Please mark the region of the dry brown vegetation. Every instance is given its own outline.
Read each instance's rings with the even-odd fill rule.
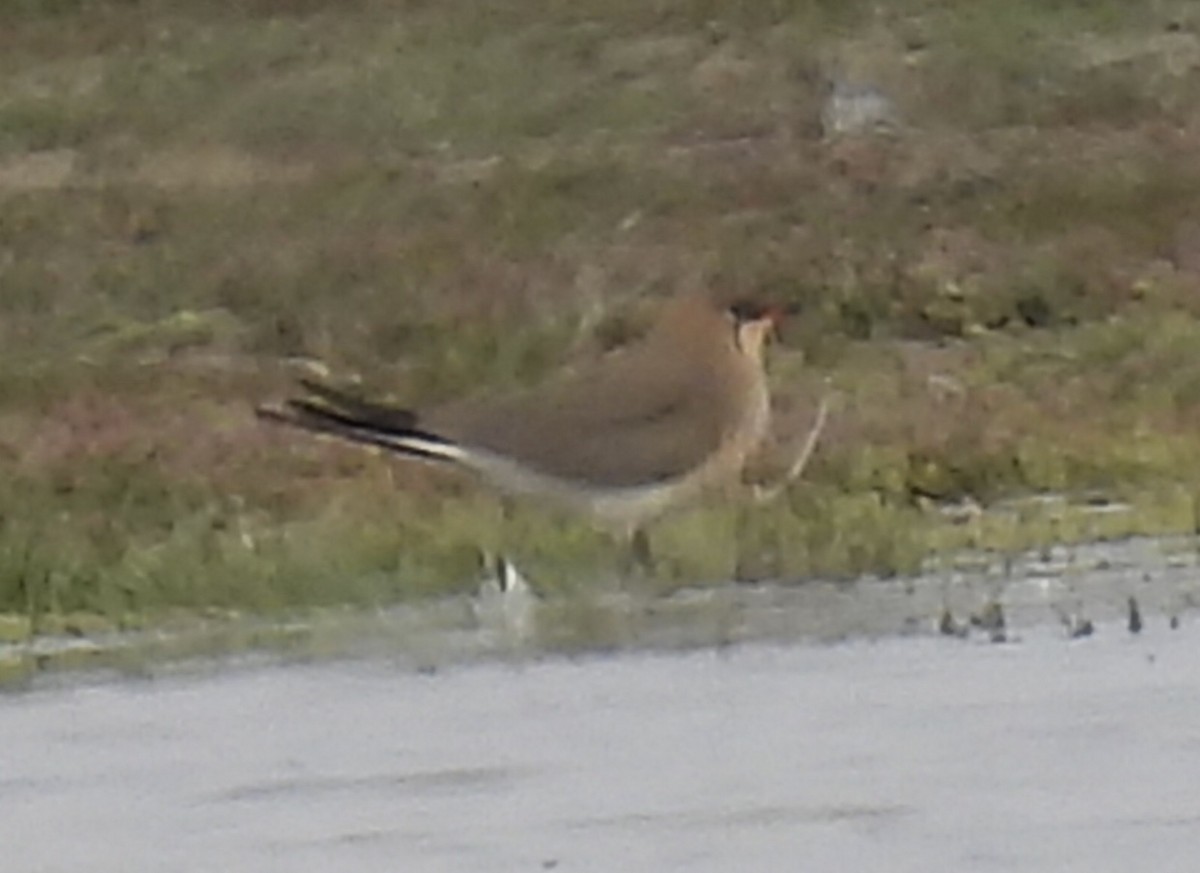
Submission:
[[[664,575],[689,580],[729,574],[906,572],[947,538],[931,531],[929,501],[1095,490],[1157,508],[1114,533],[1183,527],[1199,478],[1200,161],[1200,17],[1191,2],[800,2],[458,2],[267,0],[229,4],[205,0],[17,0],[0,8],[0,568],[0,607],[34,612],[85,609],[116,616],[162,606],[271,607],[348,599],[372,602],[470,584],[474,547],[515,543],[537,555],[552,579],[605,551],[589,532],[535,512],[502,522],[494,504],[457,479],[261,429],[249,412],[255,402],[285,390],[298,361],[315,360],[411,402],[538,378],[565,357],[593,355],[636,331],[651,300],[696,284],[772,296],[798,309],[774,356],[783,426],[802,433],[817,398],[831,386],[837,411],[805,481],[768,513],[718,506],[663,525]],[[878,87],[894,105],[889,127],[831,135],[823,126],[832,80]]]

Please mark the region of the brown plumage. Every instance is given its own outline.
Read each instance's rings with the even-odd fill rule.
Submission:
[[[376,403],[312,382],[303,383],[309,396],[291,400],[284,407],[259,409],[264,418],[430,460],[450,461],[473,470],[503,490],[545,495],[585,511],[599,522],[629,531],[706,486],[735,476],[766,431],[770,412],[761,350],[774,315],[746,307],[721,308],[705,298],[689,296],[670,301],[645,339],[586,368],[512,395],[476,397],[419,412]]]

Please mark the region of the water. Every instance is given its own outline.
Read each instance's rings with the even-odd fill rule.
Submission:
[[[1007,643],[943,637],[909,619],[927,607],[920,590],[889,583],[681,595],[637,610],[615,633],[637,643],[571,655],[458,627],[465,606],[441,604],[418,625],[416,613],[389,614],[376,628],[405,629],[405,647],[356,633],[360,648],[326,657],[242,658],[127,674],[50,674],[0,698],[0,841],[5,871],[164,871],[716,871],[839,870],[872,871],[1192,870],[1200,847],[1200,627],[1187,609],[1171,630],[1167,606],[1190,591],[1193,567],[1160,568],[1165,586],[1104,553],[1069,585],[1067,600],[1096,619],[1096,634],[1071,641],[1057,621],[1039,568],[1052,576],[1053,559],[1030,564],[1003,593],[1011,616]],[[1143,633],[1129,634],[1119,607],[1132,590],[1147,604]],[[439,650],[415,628],[439,623],[451,645]]]
[[[941,638],[904,638],[830,645],[763,646],[460,666],[425,673],[385,660],[229,669],[149,680],[64,685],[0,698],[1,832],[5,869],[25,871],[161,871],[629,870],[1071,870],[1192,869],[1200,839],[1200,637],[1192,627],[1162,628],[1134,637],[1113,632],[1070,643],[1047,631],[1002,646]]]

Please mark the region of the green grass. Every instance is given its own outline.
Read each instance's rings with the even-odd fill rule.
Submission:
[[[161,0],[21,0],[0,7],[0,606],[46,629],[61,615],[99,615],[120,626],[179,609],[277,612],[295,607],[386,603],[470,588],[480,548],[518,553],[545,589],[584,589],[620,566],[611,544],[578,522],[521,504],[509,514],[466,481],[260,428],[249,410],[286,390],[297,360],[314,360],[407,402],[433,402],[479,386],[520,385],[635,334],[658,298],[696,283],[773,297],[799,308],[772,360],[781,409],[812,407],[826,379],[837,397],[830,429],[804,480],[766,508],[717,499],[654,527],[658,588],[730,578],[895,575],[915,571],[928,556],[969,546],[1011,549],[1062,539],[1191,529],[1190,496],[1200,488],[1197,295],[1198,87],[1186,71],[1200,50],[1192,4],[954,2],[550,2],[465,3]],[[1086,513],[952,524],[934,509],[940,500],[996,501],[1047,491],[1104,493],[1136,507],[1099,525]],[[903,125],[893,135],[824,139],[819,123],[826,78],[873,81],[895,98]]]

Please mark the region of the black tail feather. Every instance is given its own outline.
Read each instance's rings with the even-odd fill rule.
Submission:
[[[284,406],[259,406],[255,412],[261,419],[388,450],[397,453],[432,460],[447,460],[446,456],[423,448],[419,443],[450,445],[448,440],[417,428],[417,415],[412,411],[365,400],[310,380],[301,380],[301,384],[312,397],[287,399]]]

